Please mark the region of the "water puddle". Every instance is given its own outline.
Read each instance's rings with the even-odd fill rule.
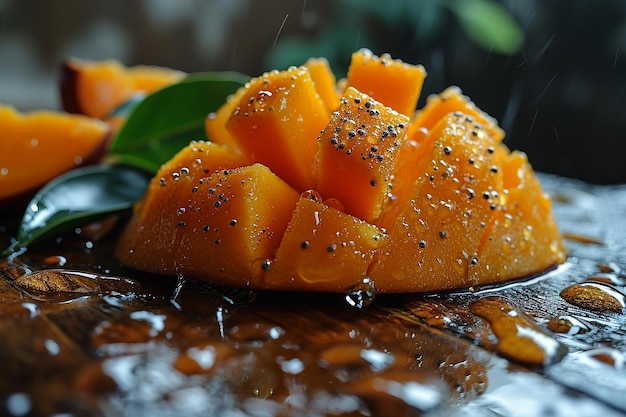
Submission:
[[[46,269],[37,271],[29,271],[13,279],[12,285],[27,294],[34,300],[61,303],[80,299],[86,296],[103,294],[111,292],[126,293],[134,293],[139,292],[141,287],[138,282],[129,278],[106,276],[92,273],[59,269]]]
[[[621,313],[626,306],[626,295],[612,285],[597,279],[571,285],[562,290],[560,295],[564,300],[573,305],[583,308],[596,311],[607,312]]]
[[[507,300],[501,297],[491,296],[481,298],[471,303],[470,308],[473,313],[487,320],[497,339],[495,350],[504,357],[520,363],[537,366],[544,366],[558,362],[567,352],[567,348],[556,340],[553,336],[547,333]]]

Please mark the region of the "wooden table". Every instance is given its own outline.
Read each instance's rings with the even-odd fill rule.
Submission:
[[[0,357],[4,367],[0,381],[0,415],[127,416],[408,416],[428,414],[462,416],[626,416],[626,310],[619,304],[626,280],[626,186],[593,186],[552,176],[541,176],[545,189],[553,195],[555,212],[563,233],[567,234],[570,257],[566,264],[539,277],[506,286],[443,294],[379,296],[367,308],[354,308],[340,295],[232,291],[182,277],[156,277],[121,269],[110,254],[115,232],[102,236],[90,228],[34,248],[11,261],[1,259]],[[11,230],[3,227],[5,243]],[[563,298],[560,293],[568,287],[572,291]]]

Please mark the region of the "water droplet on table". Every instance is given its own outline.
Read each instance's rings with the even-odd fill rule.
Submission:
[[[13,285],[37,300],[53,302],[64,302],[79,299],[85,296],[98,294],[106,292],[115,291],[120,293],[137,291],[140,287],[138,283],[128,278],[106,277],[97,274],[59,269],[48,269],[25,273],[13,281]]]
[[[495,345],[496,351],[505,357],[519,362],[538,366],[551,364],[560,360],[567,352],[567,348],[543,330],[528,317],[522,313],[507,300],[501,297],[493,296],[488,296],[473,302],[470,306],[471,311],[487,320],[493,332],[498,339]]]
[[[362,280],[346,290],[345,299],[347,304],[352,307],[359,308],[363,308],[368,306],[373,303],[376,296],[375,282],[368,277],[366,277]]]
[[[560,296],[566,301],[571,304],[579,307],[597,311],[614,312],[621,313],[626,305],[626,297],[621,291],[610,285],[600,282],[594,282],[588,281],[586,282],[574,284],[561,291]]]

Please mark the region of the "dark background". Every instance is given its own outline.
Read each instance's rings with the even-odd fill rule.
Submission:
[[[309,56],[327,56],[339,77],[345,74],[351,52],[365,46],[378,54],[389,52],[393,57],[424,65],[428,71],[423,96],[441,91],[448,85],[458,85],[479,107],[496,117],[507,132],[506,142],[509,147],[526,151],[535,169],[599,183],[626,183],[626,2],[619,0],[405,0],[319,0],[289,1],[267,0],[148,0],[140,1],[118,0],[0,0],[0,102],[12,104],[23,110],[59,107],[55,73],[61,60],[70,55],[90,59],[117,58],[127,65],[142,64],[163,65],[187,71],[236,70],[253,76],[270,69],[300,64]]]

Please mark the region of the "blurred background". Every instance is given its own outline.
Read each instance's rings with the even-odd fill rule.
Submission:
[[[507,132],[507,146],[525,151],[537,170],[599,183],[626,183],[626,3],[622,0],[405,0],[131,0],[0,0],[0,101],[22,109],[59,108],[56,74],[60,61],[69,56],[91,59],[117,58],[126,65],[151,64],[171,67],[189,72],[233,70],[256,76],[266,70],[300,64],[309,56],[327,56],[338,77],[345,75],[352,51],[365,47],[377,54],[388,52],[395,58],[424,65],[428,73],[421,103],[426,95],[437,93],[450,85],[458,85],[477,105],[497,119]]]

